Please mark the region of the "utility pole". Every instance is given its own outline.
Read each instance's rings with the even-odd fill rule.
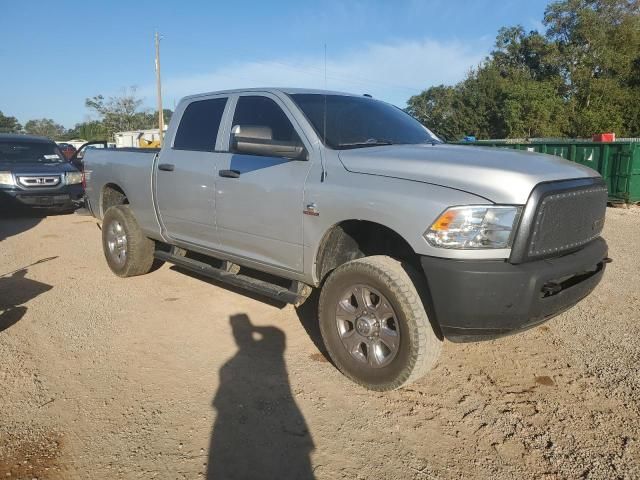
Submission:
[[[160,35],[156,30],[155,35],[155,66],[156,72],[157,94],[158,123],[159,129],[160,147],[163,143],[163,138],[164,118],[162,102],[161,74],[160,67]]]

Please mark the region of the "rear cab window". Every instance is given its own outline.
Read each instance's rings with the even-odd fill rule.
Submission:
[[[226,97],[220,97],[208,99],[192,101],[185,109],[176,132],[173,144],[173,150],[185,150],[209,152],[215,151],[216,142],[222,118],[228,98]]]

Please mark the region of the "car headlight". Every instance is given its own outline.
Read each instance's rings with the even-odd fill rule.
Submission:
[[[435,247],[457,249],[489,249],[510,248],[512,235],[521,213],[521,207],[513,206],[459,206],[447,209],[430,227],[424,234],[426,241]]]
[[[11,186],[15,185],[14,179],[12,173],[10,172],[0,172],[0,185],[11,185]]]
[[[80,172],[67,172],[65,176],[66,180],[66,184],[69,185],[82,183],[82,173]]]

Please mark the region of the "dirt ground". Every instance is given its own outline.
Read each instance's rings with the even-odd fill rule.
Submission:
[[[278,478],[357,479],[541,478],[640,479],[640,209],[608,209],[605,233],[613,260],[602,283],[586,301],[544,325],[519,335],[480,344],[445,344],[442,357],[432,374],[408,388],[390,393],[370,393],[348,382],[322,355],[311,304],[297,311],[291,305],[283,308],[166,267],[142,277],[121,280],[110,273],[102,255],[99,231],[91,217],[76,215],[0,219],[0,478],[53,479],[228,479]]]

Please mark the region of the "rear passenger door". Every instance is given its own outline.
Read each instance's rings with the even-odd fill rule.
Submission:
[[[243,154],[230,152],[220,157],[219,172],[233,170],[239,173],[236,178],[217,175],[216,180],[216,217],[221,249],[225,252],[279,268],[299,272],[303,271],[303,214],[304,186],[312,160],[297,160],[253,154]],[[277,97],[271,94],[253,92],[239,95],[230,126],[239,125],[265,127],[271,132],[274,140],[289,141],[300,140],[310,152],[310,145],[294,118]]]
[[[215,249],[218,244],[215,221],[215,181],[217,159],[221,154],[216,151],[220,128],[228,102],[228,96],[213,96],[193,99],[180,106],[175,115],[182,115],[173,138],[172,144],[164,146],[156,163],[155,177],[156,187],[156,200],[164,234],[172,239]],[[167,132],[170,139],[173,132]]]

